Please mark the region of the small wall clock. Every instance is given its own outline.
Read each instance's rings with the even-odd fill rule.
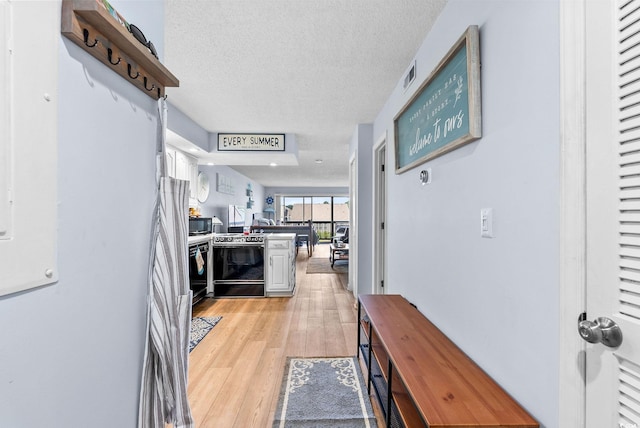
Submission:
[[[197,197],[198,201],[202,203],[206,201],[209,195],[210,187],[209,179],[207,175],[203,172],[198,172],[197,189]]]

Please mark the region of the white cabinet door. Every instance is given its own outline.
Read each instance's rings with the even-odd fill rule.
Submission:
[[[175,169],[175,178],[183,180],[189,180],[189,165],[187,156],[180,152],[176,150]]]
[[[188,179],[190,182],[190,199],[196,199],[197,197],[198,167],[197,160],[194,158],[188,157]]]
[[[197,159],[190,156],[178,150],[173,150],[167,149],[167,159],[168,175],[181,180],[189,181],[190,185],[190,191],[189,193],[190,203],[196,202],[197,194],[197,180],[198,170]]]
[[[266,251],[267,261],[265,280],[266,291],[267,295],[292,295],[295,287],[295,234],[286,234],[286,236],[272,236],[267,239]]]
[[[268,292],[281,292],[289,290],[289,283],[288,279],[289,275],[289,255],[287,250],[276,250],[271,253],[269,257],[269,283]]]
[[[175,178],[176,176],[176,150],[171,149],[167,148],[165,153],[166,159],[167,176]]]

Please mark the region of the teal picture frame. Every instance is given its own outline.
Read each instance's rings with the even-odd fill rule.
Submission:
[[[478,139],[482,137],[481,116],[480,66],[480,43],[478,26],[473,25],[469,27],[394,118],[395,154],[395,173],[399,174]]]

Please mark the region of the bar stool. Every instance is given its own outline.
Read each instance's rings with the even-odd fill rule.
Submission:
[[[309,242],[309,236],[305,234],[299,234],[297,235],[296,246],[296,255],[298,251],[298,249],[303,243],[305,244],[307,249],[308,255],[309,257],[311,254],[311,250]]]

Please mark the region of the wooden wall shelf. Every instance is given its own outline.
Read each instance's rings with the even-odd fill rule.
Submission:
[[[358,303],[358,355],[365,363],[368,388],[377,397],[388,427],[485,427],[538,428],[539,424],[520,405],[411,304],[400,295],[360,295]]]
[[[126,27],[110,14],[102,4],[95,0],[62,0],[62,9],[61,33],[149,96],[155,99],[165,96],[165,87],[179,87],[179,80],[157,59],[152,55],[150,51],[131,34]]]

